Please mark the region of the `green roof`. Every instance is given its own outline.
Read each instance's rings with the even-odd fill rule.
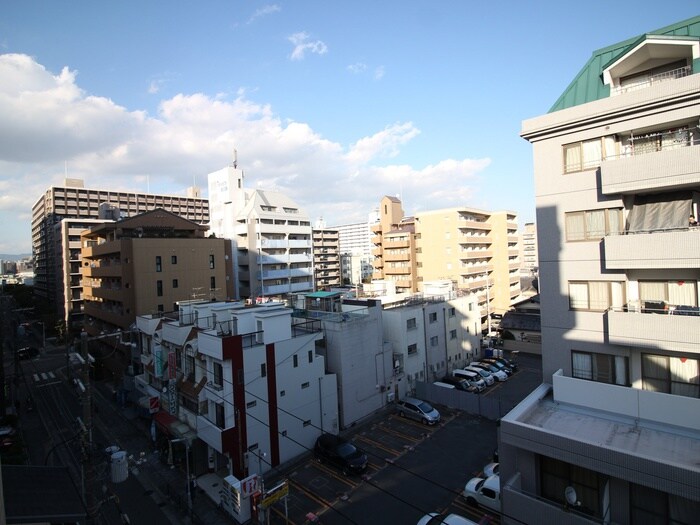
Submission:
[[[549,113],[608,97],[610,93],[610,88],[602,82],[602,71],[614,61],[634,47],[650,35],[660,35],[684,37],[700,37],[700,15],[645,34],[634,37],[613,45],[597,50],[551,108]]]
[[[313,298],[325,298],[340,295],[340,292],[316,291],[318,292],[314,292],[306,294],[306,297]]]

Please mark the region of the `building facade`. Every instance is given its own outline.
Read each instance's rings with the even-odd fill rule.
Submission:
[[[523,122],[522,136],[532,143],[534,156],[541,299],[543,385],[501,420],[499,445],[504,523],[695,523],[700,512],[700,418],[700,322],[698,292],[700,281],[700,231],[689,216],[697,216],[700,185],[700,16],[598,50],[548,113]]]
[[[79,323],[81,315],[80,308],[81,304],[79,287],[74,285],[77,249],[74,245],[77,239],[80,220],[100,220],[100,209],[107,205],[113,209],[117,209],[119,218],[132,216],[157,208],[161,208],[200,224],[209,223],[208,201],[200,197],[198,188],[188,188],[186,197],[179,196],[85,188],[82,179],[65,179],[63,186],[50,186],[32,207],[32,247],[34,262],[34,291],[36,295],[55,305],[57,313],[66,320],[66,324],[70,326],[74,318]],[[63,219],[77,221],[70,225],[60,226]],[[62,234],[67,231],[71,231],[69,239],[63,239]],[[66,290],[70,290],[70,298],[66,297]]]
[[[520,247],[521,251],[521,265],[520,272],[522,276],[527,277],[537,276],[539,264],[538,260],[537,241],[537,233],[535,223],[525,223],[521,233]]]
[[[341,285],[341,275],[339,241],[339,234],[337,230],[324,228],[325,229],[313,229],[312,234],[313,254],[314,290],[325,289],[330,289],[330,287],[336,287]]]
[[[208,175],[209,200],[211,212],[210,230],[215,236],[231,240],[233,255],[231,270],[235,276],[235,297],[259,301],[285,297],[289,294],[313,290],[312,228],[309,218],[297,204],[285,195],[277,192],[247,189],[243,186],[244,173],[235,164]]]

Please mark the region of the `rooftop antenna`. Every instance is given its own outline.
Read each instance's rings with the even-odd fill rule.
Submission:
[[[233,166],[235,170],[237,167],[237,149],[234,148],[233,157]]]

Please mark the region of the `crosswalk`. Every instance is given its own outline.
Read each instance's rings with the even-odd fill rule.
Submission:
[[[32,374],[32,378],[35,384],[39,386],[44,386],[58,382],[60,382],[60,380],[52,370],[48,372],[38,372]]]

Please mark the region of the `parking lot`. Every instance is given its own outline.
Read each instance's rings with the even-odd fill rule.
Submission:
[[[427,512],[454,512],[478,522],[485,515],[489,515],[493,524],[500,522],[497,514],[469,506],[461,495],[467,480],[481,473],[483,466],[492,461],[497,444],[496,421],[437,404],[441,416],[441,422],[433,427],[402,418],[390,407],[343,435],[366,452],[370,463],[364,475],[346,477],[336,468],[319,463],[309,453],[301,462],[286,470],[265,478],[268,488],[283,479],[288,480],[289,494],[275,503],[268,509],[270,523],[304,524],[309,523],[338,524],[415,523]],[[541,383],[541,365],[537,356],[523,356],[519,370],[507,381],[480,395],[498,396],[515,404]]]

